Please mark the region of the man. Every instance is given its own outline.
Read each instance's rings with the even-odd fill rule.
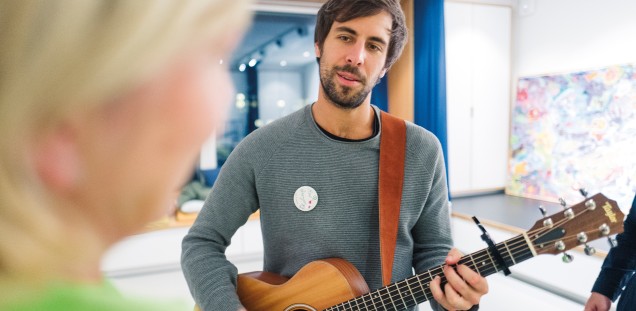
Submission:
[[[378,168],[380,129],[379,110],[370,103],[370,92],[399,56],[406,41],[406,30],[404,16],[397,0],[363,0],[353,1],[329,0],[318,12],[315,39],[315,51],[318,59],[321,85],[317,102],[250,134],[233,152],[225,164],[201,213],[183,242],[182,262],[185,276],[196,302],[205,310],[236,310],[242,308],[236,294],[236,269],[223,255],[235,231],[245,223],[250,214],[260,209],[264,248],[264,270],[290,277],[309,262],[330,257],[344,258],[356,267],[372,290],[382,287],[378,221]],[[407,123],[406,135],[407,139],[404,184],[392,275],[393,282],[412,276],[412,270],[423,272],[444,263],[455,264],[462,255],[451,244],[445,170],[440,143],[431,133],[411,123]],[[442,289],[438,278],[430,283],[434,299],[431,303],[435,309],[466,310],[478,304],[488,287],[486,280],[465,266],[459,265],[455,269],[448,267],[443,270],[449,283]]]
[[[617,311],[624,311],[633,310],[636,305],[636,278],[633,277],[636,267],[636,197],[635,197],[630,211],[624,223],[624,232],[616,236],[618,245],[610,251],[603,264],[602,269],[593,287],[592,292],[585,306],[585,311],[606,311],[610,309],[612,302],[621,296],[617,307]]]

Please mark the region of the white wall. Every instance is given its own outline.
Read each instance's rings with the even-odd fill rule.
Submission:
[[[501,189],[505,186],[508,151],[509,116],[511,75],[511,8],[506,6],[451,2],[445,2],[445,13],[447,84],[448,160],[450,192],[453,196]]]
[[[513,56],[516,76],[521,77],[593,69],[610,65],[630,63],[636,63],[636,0],[519,0],[519,4],[528,3],[533,10],[526,16],[515,15],[514,28],[515,47]]]

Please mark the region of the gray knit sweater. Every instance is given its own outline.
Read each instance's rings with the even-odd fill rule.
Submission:
[[[195,301],[205,310],[238,310],[240,303],[235,292],[237,269],[226,259],[224,252],[238,228],[246,222],[250,214],[260,209],[261,224],[264,246],[264,270],[290,277],[308,263],[314,260],[333,257],[344,258],[354,265],[365,279],[371,290],[381,287],[378,221],[378,182],[379,136],[360,142],[345,142],[331,139],[318,128],[311,113],[311,105],[251,133],[236,148],[225,163],[199,216],[183,241],[182,267]],[[404,184],[392,279],[398,281],[411,276],[413,271],[422,272],[443,263],[452,243],[451,237],[444,161],[439,141],[428,131],[407,121],[407,144]],[[294,193],[304,185],[314,189],[318,196],[318,204],[311,211],[301,211],[294,203]]]

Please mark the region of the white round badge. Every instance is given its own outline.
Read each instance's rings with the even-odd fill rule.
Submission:
[[[309,211],[313,210],[316,206],[318,201],[318,195],[316,191],[311,187],[307,186],[303,186],[298,188],[294,194],[294,202],[297,208],[302,211]]]

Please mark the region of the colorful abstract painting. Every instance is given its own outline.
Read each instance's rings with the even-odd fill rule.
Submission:
[[[557,201],[560,196],[572,204],[582,200],[576,189],[583,187],[591,194],[600,192],[617,201],[622,209],[628,211],[636,189],[636,65],[623,65],[589,71],[545,76],[521,78],[518,82],[516,101],[513,107],[511,122],[511,144],[508,180],[506,190],[508,194],[551,201]]]

